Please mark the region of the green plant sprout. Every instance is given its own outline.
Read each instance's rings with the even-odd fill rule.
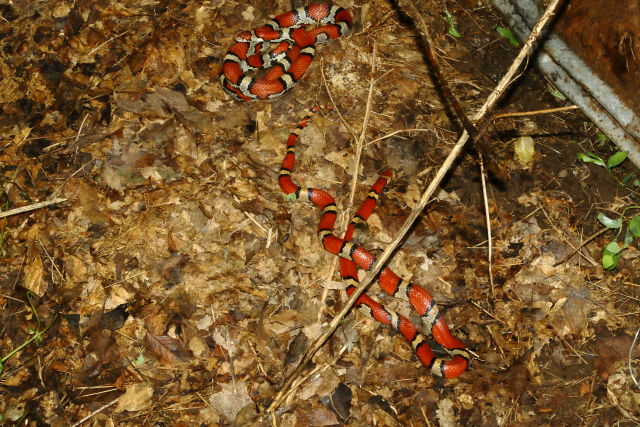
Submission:
[[[51,322],[43,330],[41,327],[40,319],[33,303],[31,299],[32,293],[27,290],[27,299],[36,320],[37,325],[37,329],[29,328],[28,331],[31,337],[25,341],[6,355],[0,358],[0,373],[3,373],[5,362],[10,358],[33,342],[40,346],[44,341],[44,335],[51,327],[55,322],[57,320],[58,314],[56,314]]]
[[[633,215],[625,227],[623,227],[625,220],[627,211],[633,209],[640,209],[640,206],[628,206],[622,212],[618,218],[611,218],[603,213],[598,213],[598,219],[600,223],[609,229],[618,230],[614,239],[607,243],[603,250],[601,263],[605,270],[610,270],[616,267],[622,251],[629,247],[635,238],[640,237],[640,215]],[[587,163],[593,163],[606,169],[621,187],[625,187],[632,191],[631,199],[638,194],[629,185],[630,182],[634,187],[640,186],[640,180],[635,179],[631,182],[635,173],[629,173],[620,181],[613,172],[613,168],[618,166],[627,159],[628,152],[618,151],[605,159],[593,153],[578,153],[577,156],[580,161]],[[608,139],[602,132],[597,132],[596,137],[601,144],[607,143]],[[618,239],[623,230],[625,230],[624,238],[622,244],[618,243]]]
[[[516,47],[520,47],[520,43],[518,41],[513,35],[510,29],[503,27],[498,25],[494,28],[497,33],[502,37],[506,39],[509,43]]]
[[[461,38],[461,33],[458,31],[457,26],[457,21],[455,17],[446,9],[445,9],[443,13],[448,25],[447,32],[450,36],[457,38]]]
[[[640,209],[640,206],[631,206],[624,209],[620,216],[614,219],[609,217],[603,213],[598,213],[598,219],[606,228],[618,230],[615,238],[606,245],[603,251],[602,260],[602,265],[605,270],[610,270],[616,267],[617,263],[622,252],[625,249],[633,242],[634,238],[640,237],[640,215],[633,215],[626,226],[624,240],[622,245],[618,244],[618,239],[623,229],[623,225],[626,212],[631,209]]]
[[[628,152],[622,151],[617,151],[605,161],[603,158],[593,153],[578,153],[576,158],[585,163],[593,163],[606,169],[610,173],[612,177],[620,186],[629,188],[634,193],[629,197],[634,198],[638,195],[628,184],[634,176],[634,172],[627,174],[621,181],[613,172],[613,168],[619,165],[627,159]],[[634,187],[640,186],[640,180],[636,179],[632,182]]]
[[[556,88],[556,87],[549,83],[547,83],[547,89],[551,95],[558,99],[563,101],[567,100],[566,96]]]
[[[602,132],[600,131],[599,130],[596,134],[596,138],[601,146],[602,146],[608,142],[609,140],[608,136]]]
[[[610,156],[606,161],[601,157],[593,153],[578,153],[577,156],[580,161],[587,163],[593,163],[600,166],[604,167],[610,171],[615,167],[619,165],[627,158],[628,152],[618,151]]]

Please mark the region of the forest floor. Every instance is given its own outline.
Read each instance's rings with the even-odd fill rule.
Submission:
[[[461,156],[388,265],[403,277],[424,286],[434,297],[452,331],[475,355],[466,372],[454,380],[434,377],[399,334],[354,310],[316,356],[311,372],[273,414],[263,414],[307,346],[347,301],[334,256],[323,250],[316,233],[320,212],[310,204],[286,202],[276,182],[288,135],[313,103],[335,106],[316,115],[300,137],[295,181],[326,190],[336,198],[342,229],[384,167],[395,172],[366,228],[357,231],[355,239],[378,255],[392,239],[461,133],[431,78],[417,32],[391,1],[341,1],[354,17],[353,35],[320,46],[314,63],[293,90],[273,102],[235,102],[224,92],[217,78],[221,61],[237,33],[260,25],[287,8],[283,1],[197,1],[18,0],[0,5],[0,184],[2,211],[62,197],[65,201],[0,219],[0,417],[24,425],[258,425],[462,425],[575,426],[632,425],[640,412],[629,386],[628,352],[640,318],[640,259],[635,244],[624,250],[614,269],[606,272],[601,265],[602,249],[617,235],[604,231],[567,260],[573,249],[602,228],[598,213],[616,218],[635,201],[633,167],[627,162],[610,169],[577,160],[578,153],[594,153],[605,159],[617,150],[578,109],[493,119],[489,126],[487,202],[491,223],[492,267],[490,272],[484,200],[477,152],[472,146]],[[518,49],[494,31],[501,22],[485,1],[415,1],[430,26],[444,72],[468,114],[477,110],[508,68]],[[505,114],[570,106],[534,68],[521,76],[495,113]],[[414,321],[418,318],[406,301],[384,296],[375,284],[368,293]],[[357,169],[350,130],[359,135],[369,112],[363,156]],[[534,142],[533,157],[521,161],[514,148],[524,135]],[[455,19],[460,38],[448,35],[447,12]],[[356,169],[358,184],[351,204],[350,184]]]

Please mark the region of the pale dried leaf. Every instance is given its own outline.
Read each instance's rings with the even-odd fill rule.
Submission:
[[[25,269],[24,287],[34,293],[35,295],[42,296],[45,291],[43,287],[44,284],[42,280],[43,274],[43,264],[41,258],[36,252]]]
[[[212,394],[209,399],[210,405],[225,418],[227,422],[231,423],[235,421],[237,415],[244,407],[253,403],[248,393],[247,383],[237,381],[233,383],[220,384],[222,391]]]
[[[136,384],[128,385],[124,394],[119,398],[117,407],[116,407],[115,412],[129,411],[133,412],[142,410],[151,404],[150,400],[153,395],[153,387],[147,383],[138,383]]]
[[[105,184],[122,195],[124,192],[121,176],[110,166],[108,162],[103,162],[101,170],[101,176]]]

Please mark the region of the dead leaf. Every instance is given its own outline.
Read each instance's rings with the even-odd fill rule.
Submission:
[[[25,270],[24,287],[35,294],[35,295],[42,296],[44,293],[42,277],[43,277],[43,264],[41,258],[38,253],[34,253],[29,263],[26,267]]]
[[[150,405],[150,400],[154,392],[150,384],[146,383],[138,383],[136,384],[128,385],[124,394],[120,396],[117,407],[115,408],[115,412],[129,411],[133,412],[142,410]]]
[[[337,418],[335,413],[323,407],[312,408],[310,411],[300,411],[299,421],[299,425],[322,426],[337,425],[341,424]]]
[[[169,336],[162,336],[154,335],[147,331],[145,338],[145,345],[153,352],[155,356],[159,358],[160,363],[165,364],[172,364],[172,363],[185,361],[189,356],[181,341],[178,340]]]
[[[594,360],[594,365],[599,376],[605,379],[615,370],[615,364],[627,359],[630,345],[632,340],[630,336],[622,335],[623,336],[605,337],[599,337],[595,344],[595,349],[596,357]]]
[[[103,162],[101,170],[101,176],[104,183],[112,189],[116,191],[121,195],[124,195],[124,190],[121,177],[109,164],[109,162]]]
[[[109,371],[104,379],[106,381],[117,378],[122,370],[122,365],[118,363],[120,359],[120,352],[116,343],[109,330],[94,329],[93,327],[88,330],[93,331],[90,336],[89,343],[86,349],[87,353],[83,360],[83,362],[76,374],[74,379],[77,384],[85,384],[96,383],[96,379],[105,371]]]
[[[247,405],[252,405],[253,403],[248,393],[248,389],[245,382],[237,381],[233,383],[220,384],[222,391],[212,394],[209,399],[209,402],[213,408],[221,414],[229,423],[233,423],[236,419],[237,414]]]
[[[628,373],[628,368],[625,366],[610,376],[607,385],[607,395],[612,405],[618,409],[624,416],[636,422],[640,422],[640,393],[637,392],[637,388],[633,383]]]

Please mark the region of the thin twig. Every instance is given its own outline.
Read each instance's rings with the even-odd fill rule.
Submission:
[[[471,137],[472,141],[476,139],[480,136],[478,130],[466,115],[461,105],[450,86],[442,71],[433,48],[435,44],[431,36],[427,25],[422,15],[414,4],[412,0],[399,0],[398,4],[411,18],[421,34],[425,49],[425,55],[430,67],[437,79],[443,95],[450,104],[463,127]]]
[[[356,300],[366,291],[369,285],[377,275],[422,211],[468,140],[470,135],[465,130],[430,184],[423,194],[420,201],[414,208],[392,242],[388,245],[361,282],[361,286],[353,293],[342,309],[332,320],[324,332],[309,345],[310,350],[304,356],[294,371],[301,370],[310,362],[313,356],[322,346],[333,333],[354,305]],[[540,36],[542,30],[553,15],[558,6],[563,0],[553,0],[531,32],[528,39],[504,76],[473,119],[476,122],[484,118],[495,105],[510,84],[515,81],[514,76],[530,53],[532,47]],[[283,390],[288,390],[294,376],[290,375],[283,384],[281,390],[267,410],[267,412],[274,411],[280,404]]]
[[[632,379],[636,387],[640,388],[640,385],[637,380],[633,372],[632,365],[632,360],[633,350],[635,346],[639,336],[640,332],[640,327],[636,332],[633,340],[630,347],[628,355],[628,362],[629,372]]]
[[[400,129],[368,142],[365,146],[368,146],[375,143],[380,141],[391,137],[397,134],[404,132],[433,132],[433,129],[429,128],[414,128],[412,129]]]
[[[56,204],[63,202],[67,200],[66,198],[56,198],[56,199],[40,202],[30,205],[21,207],[6,211],[0,213],[0,218],[4,218],[10,216],[27,212],[51,205]]]
[[[77,422],[72,425],[72,427],[76,427],[80,425],[94,416],[100,412],[119,401],[119,397],[102,406],[91,413]]]
[[[334,100],[331,92],[329,88],[323,68],[323,63],[321,59],[321,64],[320,69],[322,80],[334,110],[338,115],[341,121],[347,130],[351,135],[354,141],[358,140],[357,136],[351,127],[342,114],[340,110]]]
[[[49,199],[52,199],[57,196],[69,180],[79,173],[87,166],[92,163],[96,161],[96,159],[92,159],[86,163],[81,166],[80,168],[73,172],[70,176],[66,178],[63,182],[49,197]]]
[[[482,153],[480,151],[479,156],[480,170],[482,189],[485,212],[485,217],[487,230],[488,250],[488,269],[492,296],[495,297],[495,292],[493,276],[492,261],[492,237],[490,215],[486,186],[486,182],[484,165]]]
[[[373,94],[373,90],[375,83],[374,74],[375,76],[377,49],[377,43],[374,39],[373,45],[373,49],[371,61],[371,67],[368,93],[364,118],[360,135],[356,143],[354,159],[353,161],[354,167],[352,174],[351,190],[349,200],[347,206],[350,207],[352,206],[358,181],[359,169],[361,161],[361,157],[369,121]]]
[[[575,249],[576,248],[568,239],[558,227],[554,223],[544,208],[540,206],[542,211],[550,225],[562,240],[563,240],[570,246]],[[580,252],[580,255],[588,262],[594,267],[598,265],[598,264],[592,257],[587,254]]]
[[[557,262],[553,265],[555,267],[568,261],[572,257],[586,245],[594,239],[610,229],[605,227],[590,236],[579,245],[571,252],[565,257],[561,260]]]
[[[570,105],[572,106],[567,106],[547,109],[527,111],[523,112],[515,112],[498,114],[493,116],[494,121],[496,119],[511,117],[518,117],[534,115],[547,114],[572,110],[579,109],[579,107],[575,105]]]

